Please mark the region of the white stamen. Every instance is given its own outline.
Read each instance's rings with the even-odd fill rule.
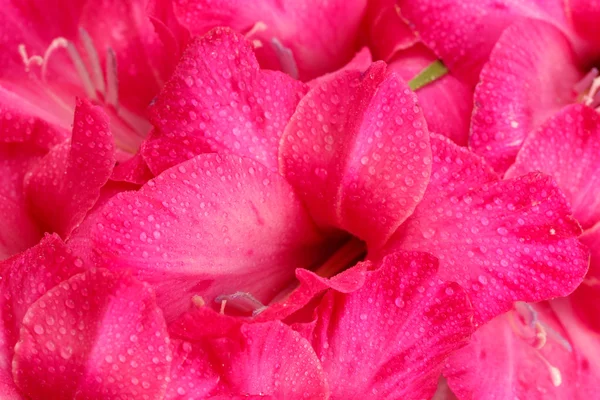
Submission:
[[[41,74],[42,76],[42,80],[45,80],[47,76],[47,71],[49,60],[51,56],[55,51],[60,49],[67,48],[68,50],[69,42],[64,38],[60,37],[54,39],[48,47],[45,52],[43,56],[43,61]]]
[[[25,71],[29,72],[31,64],[35,64],[39,66],[43,64],[43,59],[40,55],[36,55],[29,57],[28,56],[26,48],[24,44],[19,44],[18,49],[18,51],[20,55],[25,66]]]
[[[116,55],[112,48],[108,47],[107,52],[106,64],[107,86],[106,97],[105,99],[108,104],[112,105],[115,109],[119,109],[118,98],[118,77],[117,62]]]
[[[259,21],[254,24],[254,25],[244,36],[248,39],[260,32],[265,31],[266,31],[268,27],[267,26],[264,22],[260,21]]]
[[[593,81],[599,74],[599,73],[598,69],[594,68],[592,68],[578,83],[577,82],[573,88],[575,92],[575,93],[580,94],[584,92],[589,88]]]
[[[225,311],[226,303],[227,305],[227,300],[222,300],[221,303],[220,310],[220,314],[223,314],[224,316]]]
[[[192,298],[192,304],[197,307],[200,308],[204,306],[206,304],[202,296],[196,295],[195,294]]]
[[[98,91],[104,95],[106,90],[105,83],[101,66],[98,54],[91,38],[85,29],[81,28],[79,30],[81,41],[83,45],[89,60],[90,66],[92,70],[93,79],[95,87]]]
[[[556,387],[560,386],[562,383],[562,376],[560,370],[549,363],[549,361],[538,351],[536,351],[536,354],[541,361],[544,362],[545,366],[547,367],[550,374],[550,377],[553,385]]]
[[[277,38],[273,37],[271,40],[274,49],[277,54],[282,70],[293,78],[298,80],[299,73],[297,65],[292,52],[289,48],[285,47]]]
[[[117,111],[117,115],[131,128],[137,133],[138,133],[140,137],[145,138],[152,126],[146,119],[128,110],[124,107],[120,107]]]
[[[98,100],[97,94],[95,88],[88,71],[79,53],[74,45],[70,42],[68,42],[67,50],[75,68],[81,80],[82,84],[87,96],[94,101]]]
[[[585,105],[590,106],[594,101],[595,96],[600,88],[600,78],[598,77],[593,80],[591,87],[587,93],[583,98],[583,101]]]
[[[259,314],[267,308],[261,301],[257,299],[251,294],[247,292],[236,292],[228,295],[221,295],[215,298],[215,302],[229,301],[232,306],[242,311],[252,311],[253,317]]]

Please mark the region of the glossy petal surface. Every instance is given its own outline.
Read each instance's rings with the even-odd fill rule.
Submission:
[[[34,398],[115,399],[132,398],[163,399],[170,367],[171,356],[168,337],[162,313],[156,305],[153,293],[149,287],[129,277],[119,277],[105,270],[91,270],[85,273],[76,275],[47,292],[28,311],[24,318],[19,341],[15,349],[13,372],[17,384],[23,392]]]
[[[475,107],[473,113],[470,145],[473,150],[484,157],[501,174],[512,164],[523,141],[530,132],[565,105],[576,100],[576,95],[573,91],[573,86],[584,76],[584,71],[580,71],[569,41],[558,29],[543,21],[528,20],[513,25],[502,34],[481,74],[480,82],[475,91]]]
[[[113,138],[109,128],[108,118],[101,108],[94,106],[87,102],[80,102],[76,110],[72,139],[54,147],[47,155],[28,172],[25,185],[25,192],[33,213],[40,221],[45,230],[59,233],[64,239],[78,226],[99,197],[101,188],[109,179],[115,162]]]
[[[203,154],[168,170],[149,182],[138,191],[119,194],[108,202],[92,231],[93,244],[110,268],[131,269],[135,275],[155,285],[159,302],[169,319],[186,310],[195,294],[203,296],[206,302],[212,305],[216,296],[232,294],[239,291],[250,293],[264,304],[293,280],[296,267],[310,267],[324,255],[321,246],[322,236],[316,231],[312,222],[290,186],[282,177],[256,162],[235,156],[221,156],[214,154]]]
[[[437,381],[445,359],[453,351],[465,345],[472,330],[472,311],[464,291],[456,284],[443,282],[436,278],[437,259],[425,253],[399,252],[386,257],[380,269],[369,273],[364,286],[356,292],[348,294],[328,292],[318,309],[318,318],[312,339],[313,346],[322,364],[332,392],[332,399],[414,399],[431,398],[436,389]]]
[[[241,36],[227,29],[218,28],[201,38],[194,39],[188,47],[174,74],[152,107],[150,112],[155,131],[144,145],[143,155],[151,170],[156,174],[167,168],[201,153],[214,152],[239,155],[253,158],[270,168],[277,169],[277,150],[281,135],[300,98],[305,92],[305,85],[282,73],[260,69],[249,43]]]
[[[515,164],[506,172],[506,177],[520,176],[532,171],[540,171],[553,177],[570,201],[574,216],[585,230],[600,221],[600,117],[595,110],[581,105],[573,105],[565,108],[548,120],[539,128],[528,136],[519,152]]]
[[[393,236],[384,252],[399,249],[426,251],[440,258],[440,278],[460,283],[469,294],[475,311],[475,323],[482,323],[509,309],[515,300],[538,301],[571,293],[583,278],[587,269],[588,258],[587,249],[576,240],[581,231],[576,221],[572,219],[566,199],[550,177],[535,173],[501,182],[477,156],[439,136],[432,136],[433,169],[427,192],[415,211]]]
[[[396,75],[386,75],[384,63],[376,63],[363,74],[357,71],[345,71],[313,88],[301,101],[285,131],[280,148],[280,171],[295,188],[318,224],[329,229],[343,229],[367,242],[368,246],[376,248],[381,246],[412,211],[423,195],[429,176],[431,157],[427,127],[415,96]]]

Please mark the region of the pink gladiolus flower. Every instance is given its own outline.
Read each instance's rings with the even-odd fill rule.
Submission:
[[[507,15],[541,16],[547,29],[575,33],[554,6],[508,4],[467,28],[456,23],[461,11],[447,3],[435,24],[429,24],[435,5],[423,0],[420,8],[388,1],[270,2],[155,0],[103,0],[53,6],[36,1],[22,5],[8,0],[0,12],[7,34],[0,37],[0,76],[0,215],[6,227],[0,234],[0,396],[10,400],[61,399],[403,399],[513,397],[534,398],[533,389],[553,397],[591,395],[599,359],[581,350],[594,345],[599,327],[588,308],[597,291],[598,241],[595,176],[597,114],[585,106],[573,105],[529,135],[514,165],[501,177],[466,146],[475,74],[485,75],[499,49],[493,44],[512,28]],[[439,37],[448,26],[454,29],[460,52]],[[558,134],[569,146],[557,151]]]

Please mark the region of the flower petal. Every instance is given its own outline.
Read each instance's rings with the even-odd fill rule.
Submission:
[[[456,78],[450,71],[444,76],[416,90],[419,103],[422,108],[429,130],[448,137],[456,143],[463,146],[467,144],[470,126],[470,122],[473,105],[473,90],[469,85]],[[401,78],[408,82],[430,65],[437,60],[436,56],[422,44],[418,43],[411,47],[397,52],[395,57],[389,63],[389,71],[397,73]]]
[[[583,243],[588,246],[591,251],[591,256],[589,269],[587,275],[582,283],[569,298],[573,305],[574,311],[579,318],[588,329],[600,334],[600,320],[598,317],[600,314],[600,223],[586,231],[580,238]]]
[[[153,173],[158,174],[167,168],[201,153],[209,152],[232,153],[253,158],[270,168],[277,169],[277,153],[280,137],[300,98],[305,92],[305,85],[279,72],[260,70],[251,47],[242,36],[227,29],[218,28],[206,35],[191,42],[171,79],[152,107],[150,112],[155,131],[143,147],[142,154]]]
[[[203,389],[211,389],[210,384],[215,385],[210,394],[219,398],[236,399],[256,395],[272,396],[277,399],[328,399],[328,391],[319,360],[307,340],[279,321],[270,322],[245,325],[225,337],[208,342],[204,339],[197,342],[183,342],[179,350],[188,354],[186,364],[196,366],[192,368],[173,370],[180,374],[170,387],[186,390],[180,386],[182,382],[188,381]],[[188,397],[173,396],[166,399],[183,399]]]
[[[208,0],[201,0],[192,2],[184,0],[174,0],[174,10],[181,23],[197,35],[201,35],[218,26],[228,26],[239,32],[250,35],[251,39],[260,40],[261,46],[256,50],[262,66],[271,69],[281,69],[280,63],[272,61],[275,57],[271,43],[274,37],[284,46],[290,49],[297,64],[300,79],[309,80],[338,68],[350,60],[354,53],[361,20],[367,4],[367,0],[334,0],[326,2],[315,0],[300,2],[293,0],[274,1],[270,0],[257,0],[249,8],[245,0],[220,0],[216,2]],[[264,24],[260,29],[252,30],[259,23]]]
[[[300,102],[282,137],[280,149],[280,171],[295,188],[319,225],[331,229],[343,229],[365,241],[372,247],[380,247],[400,224],[409,216],[424,193],[429,176],[431,157],[427,127],[415,96],[396,75],[387,75],[384,63],[375,63],[367,72],[345,71],[336,75],[333,79],[323,81],[309,92]]]
[[[458,2],[451,0],[425,0],[421,1],[401,0],[399,4],[401,12],[428,47],[432,49],[458,78],[475,86],[482,67],[503,30],[515,21],[527,17],[534,19],[548,20],[562,27],[567,25],[562,0],[537,0],[526,2],[519,0],[469,0]]]
[[[499,173],[503,173],[512,163],[523,141],[529,133],[565,105],[577,100],[573,87],[583,76],[584,72],[580,71],[569,41],[558,29],[543,21],[530,20],[512,25],[503,33],[481,73],[480,82],[475,91],[475,107],[473,113],[470,145],[473,150],[484,157]]]
[[[171,355],[168,336],[162,313],[156,305],[153,293],[147,285],[125,276],[120,277],[104,270],[92,270],[74,276],[48,292],[31,307],[25,316],[13,363],[13,373],[17,384],[22,391],[33,398],[64,398],[109,399],[135,398],[162,399],[164,395],[170,368]]]
[[[67,237],[82,220],[98,199],[101,187],[107,182],[112,172],[115,161],[113,137],[109,129],[108,117],[100,108],[82,100],[76,108],[72,139],[57,146],[28,172],[25,183],[25,192],[33,213],[41,222],[47,231],[59,233],[63,238]]]
[[[150,181],[137,192],[120,193],[109,201],[92,232],[94,247],[104,258],[107,268],[127,268],[143,280],[151,282],[156,287],[159,304],[164,308],[168,321],[180,314],[188,308],[194,295],[201,295],[209,306],[213,306],[215,297],[240,292],[248,292],[264,304],[293,281],[295,268],[311,266],[325,256],[322,244],[323,237],[316,231],[312,222],[290,186],[280,175],[249,159],[232,156],[221,156],[214,154],[202,154],[167,171]]]
[[[587,268],[588,256],[586,249],[576,238],[581,231],[576,221],[571,218],[570,211],[564,196],[549,177],[536,173],[500,182],[477,156],[439,136],[432,134],[433,168],[427,192],[415,211],[393,236],[383,253],[400,249],[426,251],[440,258],[440,279],[459,282],[468,292],[475,310],[475,323],[480,324],[508,310],[514,301],[537,301],[569,294],[582,280]]]
[[[70,253],[57,235],[47,235],[38,244],[19,254],[0,263],[0,321],[0,394],[3,398],[8,397],[8,393],[17,393],[16,387],[13,382],[11,365],[14,352],[13,350],[19,336],[19,328],[28,308],[47,291],[64,280],[81,271],[82,263]]]
[[[575,348],[567,341],[568,337],[556,315],[546,303],[533,306],[525,306],[526,314],[515,310],[497,317],[478,329],[468,346],[451,356],[444,373],[453,392],[461,399],[472,399],[491,398],[501,400],[526,399],[585,399],[577,395],[582,381]]]
[[[312,343],[321,362],[335,399],[357,398],[374,399],[418,399],[431,398],[435,391],[444,360],[452,352],[465,345],[472,330],[472,310],[465,293],[456,283],[445,283],[436,278],[437,259],[425,253],[408,253],[400,252],[386,257],[380,269],[370,273],[364,286],[356,292],[348,294],[328,292],[318,309],[318,320],[313,334]]]
[[[600,118],[595,110],[581,105],[572,105],[565,108],[548,120],[528,136],[519,152],[514,165],[506,172],[506,177],[520,176],[532,171],[539,171],[552,176],[570,201],[575,217],[585,230],[600,221]]]

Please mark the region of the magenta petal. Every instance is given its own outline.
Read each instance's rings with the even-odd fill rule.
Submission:
[[[351,58],[356,48],[357,34],[367,4],[367,0],[333,0],[325,2],[318,0],[299,1],[295,0],[255,0],[250,7],[245,0],[201,0],[195,1],[173,0],[175,13],[183,25],[189,28],[193,34],[201,35],[218,26],[228,26],[239,32],[249,34],[250,39],[260,41],[260,46],[257,50],[262,65],[271,69],[278,69],[282,67],[277,60],[273,60],[272,40],[276,39],[291,50],[298,68],[299,78],[303,80],[310,80],[340,67]],[[260,28],[256,29],[256,24],[263,24]]]
[[[135,398],[162,399],[164,395],[170,368],[171,355],[168,335],[162,314],[156,305],[153,293],[149,287],[129,277],[119,277],[105,270],[93,270],[74,276],[48,292],[31,307],[24,318],[19,341],[15,349],[13,372],[17,384],[23,392],[34,398],[129,399]]]
[[[551,21],[561,27],[567,25],[562,0],[537,0],[524,2],[520,0],[467,0],[458,2],[454,0],[399,0],[402,17],[406,18],[425,44],[437,54],[456,76],[474,86],[482,68],[503,30],[514,22],[526,17]]]
[[[251,46],[243,37],[227,29],[219,28],[191,42],[175,72],[150,110],[151,118],[156,130],[142,148],[142,154],[153,173],[158,174],[167,168],[201,153],[211,152],[230,153],[253,158],[272,169],[277,169],[277,153],[280,137],[300,98],[305,92],[305,85],[280,72],[260,70]]]
[[[497,317],[478,329],[468,346],[457,351],[449,360],[444,373],[453,392],[461,399],[471,400],[484,399],[545,399],[554,400],[591,398],[583,396],[584,391],[591,389],[582,378],[591,371],[582,371],[578,351],[590,354],[599,349],[598,343],[595,347],[579,347],[577,343],[571,340],[556,315],[546,303],[530,306],[521,303],[517,309]]]
[[[65,238],[78,226],[99,197],[101,187],[107,182],[112,172],[115,160],[113,138],[109,128],[107,116],[100,107],[92,106],[89,102],[81,101],[76,108],[72,140],[56,146],[36,165],[28,173],[25,184],[25,191],[33,213],[41,222],[47,231],[56,232]]]
[[[439,136],[432,135],[433,166],[430,183],[423,199],[409,219],[396,232],[384,252],[399,249],[426,251],[440,258],[440,278],[460,283],[469,294],[475,310],[475,323],[482,323],[508,310],[514,301],[537,301],[570,294],[581,281],[587,269],[588,257],[586,249],[577,239],[581,231],[577,223],[570,215],[570,209],[565,198],[550,177],[535,173],[509,180],[499,181],[477,156]]]
[[[369,273],[364,286],[356,292],[348,294],[328,292],[318,309],[318,318],[312,341],[317,355],[321,361],[334,399],[356,398],[383,399],[428,399],[434,394],[444,361],[450,353],[465,345],[472,330],[472,310],[465,293],[457,284],[441,282],[436,276],[437,260],[429,254],[421,253],[399,252],[385,258],[380,269]]]
[[[381,246],[414,209],[424,193],[429,176],[431,157],[427,127],[415,96],[396,75],[386,75],[384,63],[375,63],[367,72],[347,71],[336,75],[333,79],[323,81],[309,92],[300,102],[282,138],[280,150],[280,171],[296,189],[319,225],[347,231],[367,242],[368,246],[376,248]]]
[[[586,245],[590,248],[591,252],[590,266],[585,278],[581,285],[569,297],[576,315],[588,329],[600,334],[600,232],[600,223],[592,228],[584,232],[580,239]]]
[[[46,292],[62,281],[81,271],[82,262],[71,254],[57,235],[48,235],[37,244],[26,251],[0,263],[0,311],[1,315],[0,322],[0,396],[3,400],[11,392],[17,393],[12,379],[11,365],[14,347],[18,340],[21,323],[29,307]]]
[[[214,154],[202,154],[167,171],[150,181],[137,192],[121,193],[109,201],[92,231],[93,242],[109,268],[131,268],[135,275],[156,286],[159,303],[164,308],[168,320],[187,310],[194,295],[200,294],[211,307],[216,296],[231,294],[239,291],[248,292],[265,304],[293,280],[295,268],[310,267],[324,255],[320,247],[323,237],[316,231],[312,222],[290,186],[281,176],[252,160],[235,156],[221,156]]]
[[[575,217],[585,230],[600,221],[600,118],[596,110],[580,105],[573,105],[565,108],[543,124],[540,128],[529,135],[518,154],[515,164],[507,171],[506,177],[513,177],[525,174],[532,171],[539,171],[553,176],[559,186],[565,193],[570,201]]]
[[[176,354],[172,380],[166,399],[188,399],[184,394],[207,392],[214,396],[207,398],[240,399],[260,395],[272,396],[276,399],[328,399],[328,390],[320,363],[309,342],[283,323],[278,321],[245,325],[224,337],[209,342],[204,339],[198,342],[190,341],[182,342]],[[186,355],[182,365],[189,368],[176,367],[182,358],[182,353]],[[211,322],[206,319],[205,324]],[[193,331],[188,332],[193,336]]]
[[[568,40],[558,29],[543,21],[529,20],[511,26],[503,33],[481,73],[480,83],[475,90],[475,107],[473,113],[470,146],[477,153],[483,156],[499,173],[503,173],[512,163],[523,141],[529,133],[565,105],[575,101],[574,85],[583,77]]]

